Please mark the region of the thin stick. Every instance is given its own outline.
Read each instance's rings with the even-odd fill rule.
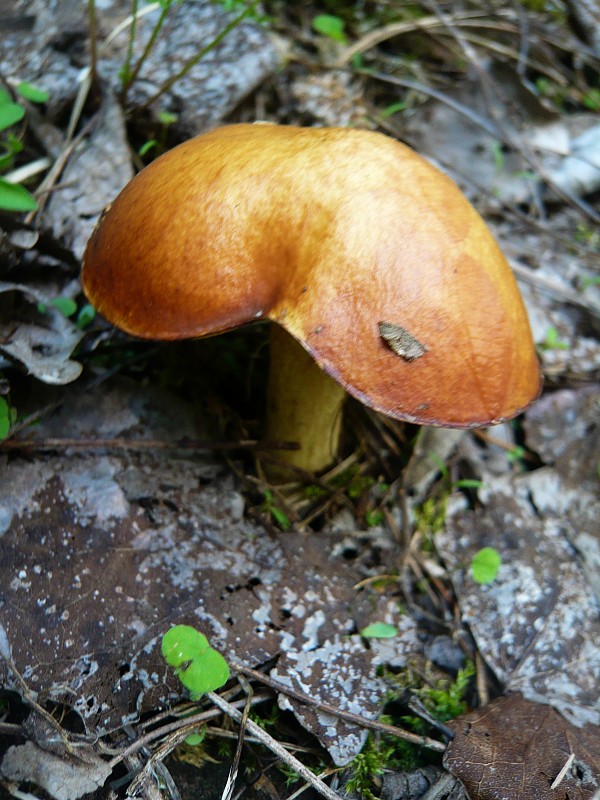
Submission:
[[[12,450],[39,451],[72,449],[85,450],[105,449],[120,450],[183,450],[190,451],[246,449],[251,450],[291,450],[299,448],[297,443],[261,440],[217,441],[180,439],[172,442],[161,440],[139,440],[119,438],[106,439],[86,438],[75,439],[67,438],[21,439],[14,438],[5,440],[0,443],[0,450]]]
[[[579,293],[567,288],[553,280],[541,275],[523,264],[516,261],[515,259],[509,258],[510,265],[517,278],[537,288],[551,296],[559,300],[576,306],[586,311],[597,319],[600,319],[600,305],[591,298],[584,297]]]
[[[328,800],[340,800],[340,796],[315,775],[297,759],[285,750],[285,748],[258,725],[251,720],[247,720],[247,727],[248,731],[308,783],[320,794]],[[216,706],[237,722],[241,723],[243,717],[242,713],[216,693],[211,692],[206,694]]]
[[[248,717],[251,706],[251,701],[253,694],[252,688],[247,680],[242,675],[238,675],[238,680],[247,693],[247,699],[243,711],[238,733],[236,749],[225,786],[223,790],[221,800],[231,800],[233,793],[239,769],[247,725]]]
[[[566,762],[554,780],[550,787],[551,791],[552,790],[558,787],[565,777],[571,766],[575,758],[575,754],[571,753],[568,758]]]
[[[37,713],[44,718],[49,725],[54,729],[62,741],[68,753],[75,755],[72,745],[65,730],[55,718],[44,708],[38,703],[33,693],[25,680],[13,662],[7,635],[5,628],[0,623],[0,658],[3,658],[21,688],[24,702],[34,708]]]
[[[252,13],[257,5],[259,0],[252,0],[248,6],[228,24],[222,30],[210,43],[203,48],[192,58],[188,61],[180,71],[164,82],[157,92],[135,109],[138,113],[152,105],[158,98],[166,92],[179,80],[183,77],[206,55],[218,46],[223,39],[248,16]]]
[[[97,25],[95,0],[88,0],[89,35],[90,45],[90,71],[93,82],[95,81],[97,76]]]
[[[186,738],[192,730],[209,721],[221,716],[222,711],[217,708],[211,708],[193,715],[184,719],[180,719],[149,732],[140,737],[126,747],[109,762],[109,766],[113,768],[130,755],[136,752],[157,739],[174,734],[182,733],[182,740]],[[254,695],[251,702],[253,706],[271,698],[265,695]],[[231,704],[234,708],[238,705],[243,707],[246,703],[246,698]]]
[[[236,661],[229,659],[230,666],[235,670],[268,686],[274,690],[297,700],[303,704],[344,720],[357,726],[374,730],[394,736],[417,745],[439,752],[444,752],[447,746],[443,743],[425,736],[417,735],[394,726],[374,720],[369,720],[351,712],[345,711],[320,701],[313,697],[296,690]]]

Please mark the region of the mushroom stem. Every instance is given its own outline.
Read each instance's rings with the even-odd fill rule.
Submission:
[[[277,460],[309,472],[318,472],[329,466],[336,458],[341,434],[342,406],[346,391],[319,367],[308,352],[285,330],[277,324],[272,324],[266,423],[266,437],[271,440],[297,442],[301,448],[297,450],[280,451],[277,455]],[[289,473],[283,468],[269,466],[267,470],[269,477],[275,479],[289,477]]]

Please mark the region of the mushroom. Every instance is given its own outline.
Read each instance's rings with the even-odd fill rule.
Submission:
[[[150,164],[130,182],[103,215],[86,248],[82,277],[84,291],[98,312],[119,328],[138,337],[167,340],[214,335],[260,319],[273,322],[265,434],[270,438],[298,442],[301,448],[281,456],[290,464],[312,472],[323,469],[333,462],[339,446],[341,409],[346,392],[385,415],[423,425],[458,427],[486,426],[518,415],[539,393],[540,374],[527,317],[513,274],[485,223],[449,177],[404,145],[377,132],[342,128],[308,128],[262,124],[239,124],[218,128],[179,145]]]

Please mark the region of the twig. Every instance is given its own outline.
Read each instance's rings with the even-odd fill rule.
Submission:
[[[447,792],[456,785],[457,779],[449,773],[441,775],[439,779],[425,794],[421,796],[421,800],[441,800],[450,796]]]
[[[72,745],[65,731],[57,720],[44,708],[38,703],[27,683],[13,662],[7,633],[4,627],[0,623],[0,658],[4,659],[8,667],[12,672],[21,688],[23,701],[33,707],[38,714],[43,717],[52,729],[56,731],[63,743],[66,749],[71,755],[75,755]]]
[[[486,706],[490,701],[488,686],[486,678],[486,666],[483,658],[480,652],[476,651],[475,655],[476,675],[476,680],[477,692],[479,700],[479,705],[482,707]]]
[[[90,47],[90,72],[92,81],[95,81],[97,76],[97,24],[95,0],[88,0],[89,37]]]
[[[369,32],[364,36],[342,51],[332,66],[339,68],[345,66],[356,56],[393,37],[416,31],[442,27],[442,22],[434,15],[415,20],[392,23]],[[477,11],[464,14],[456,14],[453,19],[458,20],[468,19],[480,15]]]
[[[190,732],[209,721],[221,716],[221,710],[217,708],[211,708],[185,718],[175,721],[145,734],[119,752],[108,764],[112,769],[130,755],[145,747],[155,740],[185,731],[180,740],[185,739]],[[251,702],[252,707],[271,698],[269,695],[254,695]],[[231,707],[244,706],[248,700],[244,699],[230,703]]]
[[[184,725],[167,737],[166,741],[161,744],[152,754],[127,788],[126,797],[133,797],[143,787],[149,777],[171,752],[183,742],[188,736],[196,731],[199,726],[198,724],[189,723]],[[131,758],[131,754],[124,756],[124,760]]]
[[[295,450],[299,447],[297,443],[265,440],[214,441],[206,440],[192,440],[184,439],[172,441],[156,440],[141,440],[118,438],[101,439],[93,438],[64,438],[22,439],[10,438],[0,442],[0,450],[12,450],[42,452],[40,451],[73,449],[84,450],[106,449],[119,450],[183,450],[190,451],[246,449],[259,451],[266,450]]]
[[[318,777],[311,772],[308,768],[292,755],[278,742],[252,720],[247,720],[248,731],[292,769],[303,779],[309,783],[320,794],[328,800],[340,800],[340,795],[335,792]],[[216,706],[238,723],[241,723],[243,717],[242,713],[216,693],[211,692],[206,694]]]
[[[572,764],[575,759],[575,754],[571,753],[568,758],[564,765],[552,783],[550,789],[552,790],[558,787],[565,777],[571,767]]]
[[[258,671],[248,667],[239,662],[229,659],[230,666],[236,671],[261,682],[276,691],[298,700],[302,704],[339,718],[354,725],[388,734],[420,746],[443,753],[447,747],[443,743],[425,736],[414,734],[392,725],[373,720],[369,720],[351,712],[345,711],[330,705],[283,684]]]
[[[143,51],[132,70],[125,75],[122,93],[122,103],[125,105],[128,92],[153,48],[169,11],[169,5],[165,4],[161,9],[160,15],[145,46]],[[131,30],[133,36],[135,36],[135,30],[133,22]],[[135,13],[133,16],[135,21]]]
[[[230,768],[226,784],[223,790],[221,800],[231,800],[233,793],[238,773],[248,719],[248,715],[251,707],[251,701],[253,694],[252,688],[248,682],[242,675],[238,675],[238,680],[248,695],[243,711],[238,733],[236,750]]]
[[[368,69],[357,69],[356,73],[381,81],[413,90],[431,97],[448,106],[473,122],[495,138],[500,138],[500,133],[496,125],[492,122],[458,101],[444,93],[417,81],[410,79],[405,79],[392,75]]]
[[[25,222],[29,225],[33,217],[41,211],[49,195],[49,191],[56,183],[75,147],[79,144],[92,129],[96,122],[96,116],[94,114],[79,133],[76,138],[72,139],[67,134],[67,140],[63,149],[55,161],[53,165],[36,191],[36,194],[41,198],[39,202],[37,211],[31,212],[26,218]]]
[[[525,148],[522,141],[517,140],[512,132],[507,127],[504,119],[500,112],[494,110],[491,100],[492,93],[499,95],[498,86],[484,67],[481,59],[476,50],[456,26],[452,18],[443,11],[436,0],[423,0],[424,4],[435,14],[452,35],[478,76],[483,96],[485,100],[491,115],[494,119],[500,132],[498,139],[504,144],[519,152],[528,165],[535,169],[538,175],[561,199],[566,200],[575,206],[584,214],[595,222],[600,222],[600,216],[590,204],[572,192],[558,185],[548,173],[530,148]]]
[[[258,4],[259,0],[253,0],[249,4],[242,12],[232,19],[214,39],[185,64],[181,70],[164,82],[158,90],[148,99],[143,103],[135,108],[137,112],[144,110],[150,106],[161,96],[166,92],[179,80],[183,77],[206,55],[218,46],[223,39],[247,17],[252,13]]]
[[[3,180],[15,184],[21,183],[26,181],[49,168],[52,162],[46,157],[42,157],[23,165],[3,175]]]

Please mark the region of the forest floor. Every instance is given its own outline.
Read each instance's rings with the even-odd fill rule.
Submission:
[[[190,0],[139,5],[129,0],[47,3],[31,0],[7,5],[0,20],[0,134],[6,155],[0,158],[0,626],[0,796],[24,798],[290,798],[298,791],[388,800],[600,797],[600,18],[594,4],[536,0],[450,3],[329,0],[293,3]],[[178,142],[223,123],[255,122],[367,128],[404,141],[451,176],[488,223],[514,271],[528,312],[544,382],[541,396],[513,422],[470,431],[422,428],[390,419],[346,399],[340,461],[322,475],[301,474],[283,487],[269,481],[264,466],[277,455],[260,437],[267,378],[267,324],[258,324],[203,341],[159,343],[130,338],[96,315],[81,291],[80,270],[85,246],[102,212],[138,170]],[[222,688],[193,702],[160,650],[163,634],[180,623],[196,628],[227,660],[233,678]],[[240,710],[246,739],[238,753]]]

